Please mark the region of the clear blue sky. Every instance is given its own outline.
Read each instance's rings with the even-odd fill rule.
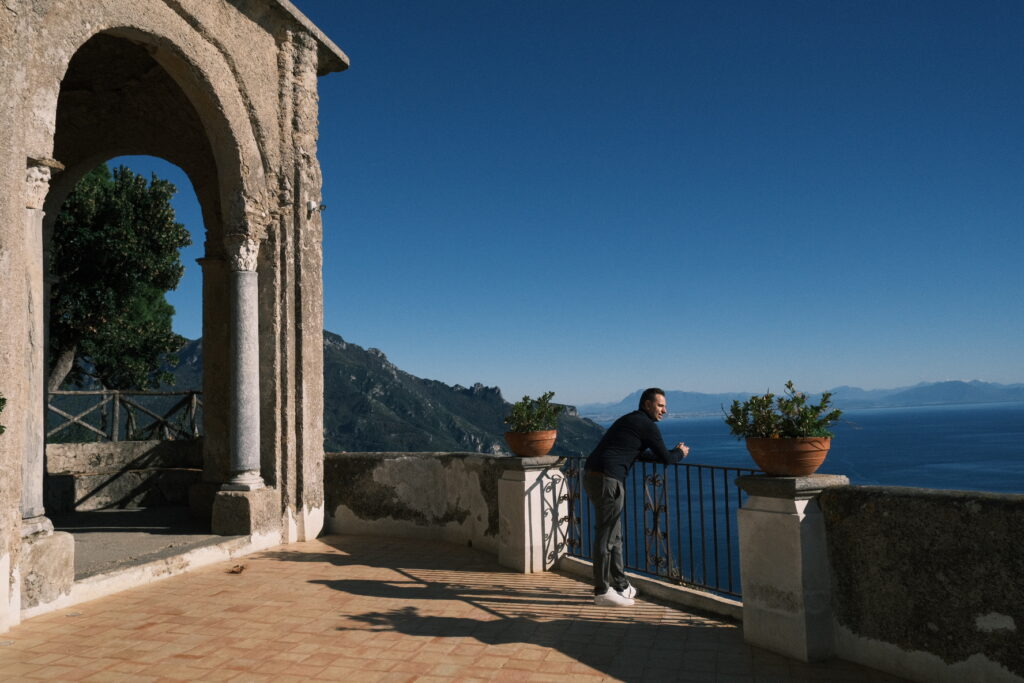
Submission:
[[[381,348],[400,369],[448,383],[498,385],[507,399],[554,389],[557,400],[575,403],[614,401],[643,386],[710,392],[779,390],[787,378],[811,392],[847,383],[872,389],[946,379],[1024,382],[1024,2],[869,1],[636,2],[589,0],[463,0],[399,1],[292,0],[351,57],[351,69],[321,79],[320,157],[325,179],[325,327],[359,345]],[[186,255],[189,279],[172,298],[181,334],[199,336],[197,252]],[[202,241],[191,189],[178,171],[183,196],[180,214]]]

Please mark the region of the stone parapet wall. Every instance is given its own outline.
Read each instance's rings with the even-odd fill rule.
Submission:
[[[325,525],[328,533],[428,538],[469,545],[494,554],[498,553],[499,529],[498,488],[509,456],[468,453],[328,453],[324,465],[324,484],[327,515]]]
[[[167,441],[158,440],[54,444],[46,444],[46,472],[51,475],[62,474],[107,472],[128,469],[140,469],[164,467],[179,468],[202,468],[202,439]]]
[[[111,508],[130,508],[172,504],[183,505],[188,503],[189,487],[199,481],[202,470],[202,439],[180,441],[140,441],[52,444],[47,445],[45,498],[47,513],[52,514]]]
[[[826,489],[818,498],[825,522],[831,577],[836,656],[919,680],[1024,680],[1024,544],[1020,541],[1024,527],[1024,496],[888,487],[845,487]]]

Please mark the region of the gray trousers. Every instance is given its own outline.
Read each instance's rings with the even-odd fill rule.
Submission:
[[[584,478],[584,487],[590,500],[594,515],[594,533],[592,547],[595,596],[605,593],[610,587],[620,591],[629,585],[624,573],[622,545],[622,513],[624,505],[624,486],[618,480],[598,472],[587,471]]]

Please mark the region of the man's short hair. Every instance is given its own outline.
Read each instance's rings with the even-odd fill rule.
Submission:
[[[665,393],[661,388],[651,387],[642,392],[639,402],[639,409],[643,410],[644,403],[648,401],[654,400],[655,396],[660,395],[664,397]]]

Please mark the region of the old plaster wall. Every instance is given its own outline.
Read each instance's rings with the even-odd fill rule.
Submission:
[[[328,453],[325,459],[324,484],[328,515],[325,528],[331,533],[428,538],[469,545],[497,555],[499,530],[498,483],[505,469],[502,462],[508,456],[462,453]]]
[[[37,426],[43,407],[38,379],[24,370],[43,357],[42,312],[31,303],[41,290],[42,241],[26,216],[26,160],[55,158],[67,170],[52,177],[45,205],[49,223],[76,180],[96,163],[117,155],[154,154],[176,163],[188,173],[202,206],[207,231],[204,285],[206,476],[214,489],[224,476],[227,460],[228,359],[228,271],[223,236],[243,232],[259,243],[261,473],[273,488],[285,540],[316,536],[322,521],[322,362],[321,217],[304,209],[307,202],[320,203],[320,170],[316,159],[317,77],[347,67],[347,57],[286,0],[0,0],[0,235],[0,392],[10,400],[0,420],[8,429],[0,441],[0,573],[14,587],[19,580],[21,471],[25,453],[39,437]],[[0,631],[18,617],[18,590],[0,591]]]
[[[837,655],[919,680],[1020,680],[1024,678],[1024,546],[1018,541],[1024,528],[1024,496],[879,487],[839,487],[822,492],[819,501],[825,519],[831,572]]]

